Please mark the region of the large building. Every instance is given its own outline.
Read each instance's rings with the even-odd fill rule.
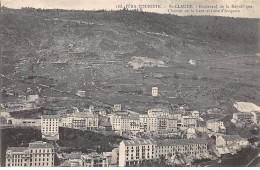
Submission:
[[[192,155],[194,156],[199,155],[208,154],[208,147],[207,143],[209,143],[204,139],[200,138],[196,138],[194,139],[179,139],[163,140],[159,140],[155,143],[157,143],[156,150],[156,157],[158,158],[162,156],[166,158],[167,158],[168,155],[174,155],[175,153],[179,153]]]
[[[77,129],[82,129],[91,130],[98,129],[98,119],[99,121],[98,115],[96,115],[90,112],[78,112],[80,113],[69,114],[62,117],[62,126],[65,127]]]
[[[133,133],[141,132],[140,131],[140,123],[139,114],[134,112],[128,111],[118,111],[110,115],[110,122],[112,126],[112,130],[117,131],[126,132],[124,131],[129,131]]]
[[[119,167],[123,167],[128,166],[137,165],[142,162],[147,161],[151,161],[155,159],[156,159],[156,145],[154,141],[150,140],[141,139],[137,139],[135,140],[124,140],[120,143],[119,148]]]
[[[41,118],[41,128],[42,138],[45,138],[49,140],[59,140],[59,117],[56,115],[43,115]]]
[[[6,166],[9,167],[50,167],[54,166],[54,146],[45,142],[40,141],[38,142],[31,143],[30,142],[29,147],[8,147],[6,153]]]

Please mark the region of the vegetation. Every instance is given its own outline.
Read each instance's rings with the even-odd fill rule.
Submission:
[[[119,144],[122,140],[124,138],[117,136],[107,136],[91,131],[86,131],[74,129],[66,128],[60,128],[60,139],[57,143],[62,147],[67,147],[72,149],[70,150],[80,150],[83,152],[87,153],[90,151],[97,151],[98,153],[112,151],[113,147],[113,144]]]
[[[29,143],[34,141],[38,141],[42,140],[41,135],[41,133],[39,129],[32,128],[28,127],[22,127],[24,128],[18,127],[20,128],[8,128],[0,129],[1,130],[0,134],[1,136],[0,141],[1,139],[1,165],[4,166],[5,166],[5,156],[6,150],[8,146],[15,147],[23,146],[25,147],[29,146]]]

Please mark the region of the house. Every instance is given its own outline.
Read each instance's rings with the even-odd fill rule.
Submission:
[[[50,144],[45,142],[39,141],[38,142],[34,142],[29,144],[29,147],[8,147],[6,151],[6,166],[9,167],[53,167],[54,165],[54,155],[55,153],[53,145]]]
[[[222,136],[217,136],[216,141],[216,147],[223,147],[231,145],[235,143],[235,144],[239,144],[237,145],[243,147],[245,146],[248,146],[249,144],[249,143],[246,139],[242,138],[238,135],[220,135]]]
[[[223,121],[220,121],[216,119],[210,119],[212,120],[208,120],[206,124],[208,130],[210,130],[210,131],[218,133],[218,132],[221,133],[225,133],[226,131],[226,129],[223,123]]]
[[[63,156],[63,163],[59,166],[64,167],[80,167],[84,166],[82,164],[81,155],[84,153],[78,152],[74,152],[70,153],[62,154]]]
[[[253,121],[253,115],[252,113],[244,112],[245,113],[240,112],[238,113],[234,113],[233,115],[233,119],[230,121],[233,123],[237,126],[240,127],[247,127],[252,125]]]
[[[111,159],[112,155],[111,154],[107,154],[105,153],[99,154],[95,152],[92,153],[84,155],[81,155],[81,158],[83,167],[108,167],[110,164]]]
[[[197,126],[197,119],[193,117],[189,116],[182,116],[181,119],[181,129],[184,130],[191,127],[196,128]]]

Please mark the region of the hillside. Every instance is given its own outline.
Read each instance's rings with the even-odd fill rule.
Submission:
[[[40,87],[42,96],[67,96],[72,97],[79,90],[87,90],[87,96],[95,101],[99,101],[109,104],[119,103],[139,111],[145,111],[144,107],[152,101],[150,94],[152,85],[158,86],[162,99],[169,97],[180,97],[191,106],[196,108],[215,107],[222,107],[226,109],[230,106],[232,107],[234,101],[247,101],[260,105],[259,96],[259,61],[258,50],[259,19],[250,19],[202,16],[198,17],[185,17],[130,11],[89,11],[67,12],[43,12],[32,9],[13,10],[9,9],[4,9],[0,17],[0,31],[4,46],[2,58],[2,79],[3,87],[24,92],[27,87],[33,88]],[[59,90],[53,92],[50,87]],[[133,63],[139,65],[133,68]]]

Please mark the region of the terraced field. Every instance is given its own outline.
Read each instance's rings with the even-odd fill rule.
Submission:
[[[227,110],[233,105],[234,101],[246,101],[260,105],[259,58],[256,54],[259,50],[258,38],[259,19],[249,19],[217,17],[186,17],[129,11],[92,11],[49,13],[23,9],[19,10],[5,9],[0,18],[2,24],[0,26],[4,49],[6,52],[2,54],[1,73],[2,87],[24,93],[28,86],[36,90],[40,87],[42,96],[66,96],[78,99],[74,94],[79,90],[87,90],[87,98],[77,101],[81,103],[93,102],[97,105],[121,103],[126,107],[142,112],[146,112],[146,107],[152,100],[150,93],[152,86],[158,86],[162,100],[171,97],[180,97],[189,105],[196,108],[220,107]],[[136,62],[137,57],[150,61],[138,69],[134,69],[129,63]],[[165,67],[156,66],[156,62],[164,62]],[[189,63],[190,60],[195,61],[193,65]],[[65,106],[71,107],[71,103]]]

